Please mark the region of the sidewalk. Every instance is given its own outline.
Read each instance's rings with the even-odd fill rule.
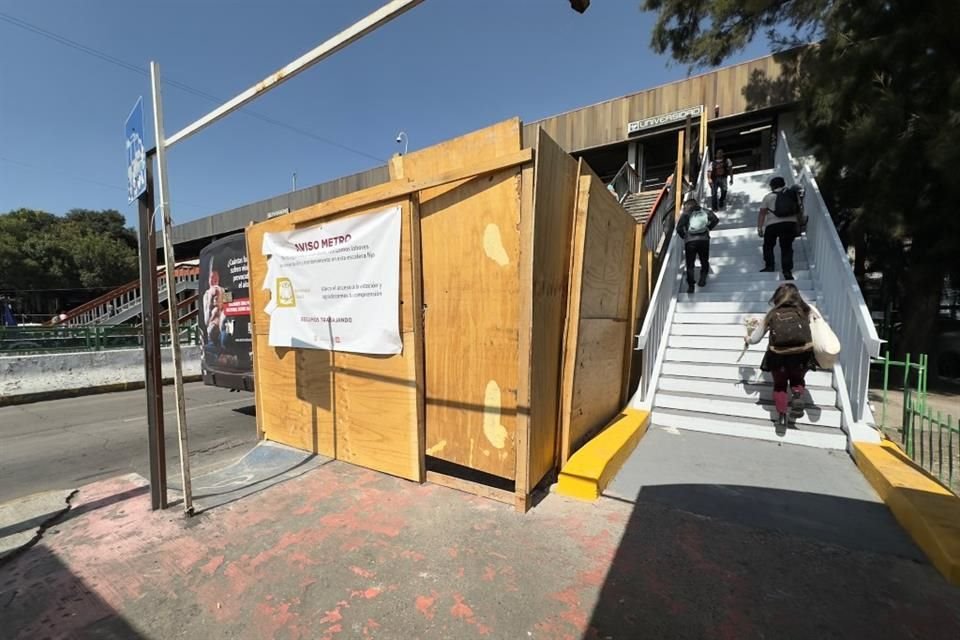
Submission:
[[[960,637],[960,590],[950,587],[930,565],[890,548],[863,549],[808,535],[791,535],[767,525],[763,517],[740,519],[692,512],[689,506],[654,500],[605,499],[589,504],[551,495],[526,516],[502,505],[432,485],[418,485],[336,461],[185,521],[177,510],[150,513],[148,489],[140,476],[124,476],[81,487],[68,513],[31,548],[0,567],[0,613],[7,638],[229,639],[262,638],[505,638],[831,638]],[[764,502],[738,501],[738,510],[765,509],[778,501],[772,492]],[[856,500],[821,495],[820,504],[843,499],[842,507],[856,506]]]

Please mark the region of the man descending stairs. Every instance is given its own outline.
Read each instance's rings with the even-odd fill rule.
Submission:
[[[744,351],[745,319],[762,317],[770,308],[768,301],[783,277],[778,271],[763,272],[762,242],[756,231],[757,217],[763,197],[767,194],[772,172],[759,172],[738,176],[735,193],[731,193],[726,211],[718,212],[720,223],[710,234],[710,275],[704,287],[689,295],[685,281],[678,297],[653,406],[653,425],[844,450],[846,444],[832,371],[808,372],[804,414],[785,430],[776,426],[777,414],[772,401],[772,377],[759,369],[768,339]],[[803,237],[794,243],[794,282],[808,302],[817,305],[818,289]]]

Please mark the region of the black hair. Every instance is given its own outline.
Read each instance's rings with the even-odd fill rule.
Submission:
[[[779,176],[776,176],[770,180],[769,186],[773,189],[784,188],[786,185],[785,179]]]

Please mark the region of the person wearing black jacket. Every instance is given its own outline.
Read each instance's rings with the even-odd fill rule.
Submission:
[[[695,292],[695,281],[694,272],[696,259],[699,258],[700,268],[699,287],[705,287],[709,268],[709,251],[710,231],[718,225],[719,219],[712,210],[702,208],[695,198],[689,197],[683,206],[683,212],[676,226],[677,233],[684,241],[686,268],[687,291],[690,295]]]

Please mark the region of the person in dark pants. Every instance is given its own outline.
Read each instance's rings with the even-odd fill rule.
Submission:
[[[772,307],[762,320],[747,321],[747,328],[750,334],[744,338],[746,343],[753,344],[760,342],[764,335],[769,334],[768,347],[760,366],[761,370],[770,373],[773,378],[773,398],[778,416],[777,429],[785,429],[787,425],[803,415],[806,371],[815,369],[817,365],[815,357],[809,319],[812,313],[820,314],[805,301],[794,283],[783,283],[777,288],[769,302]]]
[[[802,200],[796,191],[787,188],[783,178],[778,176],[771,179],[770,184],[771,192],[764,197],[759,213],[757,230],[759,235],[763,240],[763,251],[764,267],[760,272],[772,272],[776,271],[775,260],[775,248],[779,243],[782,272],[785,280],[793,280],[793,242],[799,234],[802,217]]]
[[[695,281],[694,272],[696,259],[699,258],[700,268],[699,287],[705,287],[709,268],[709,245],[710,237],[709,233],[720,221],[713,211],[703,209],[695,198],[691,197],[683,204],[683,212],[676,225],[677,233],[684,241],[686,265],[686,277],[688,285],[688,293],[695,293]]]
[[[723,149],[718,149],[715,157],[708,170],[708,179],[711,186],[711,204],[714,211],[725,208],[728,181],[732,186],[733,180],[733,167],[731,161],[725,157]]]

